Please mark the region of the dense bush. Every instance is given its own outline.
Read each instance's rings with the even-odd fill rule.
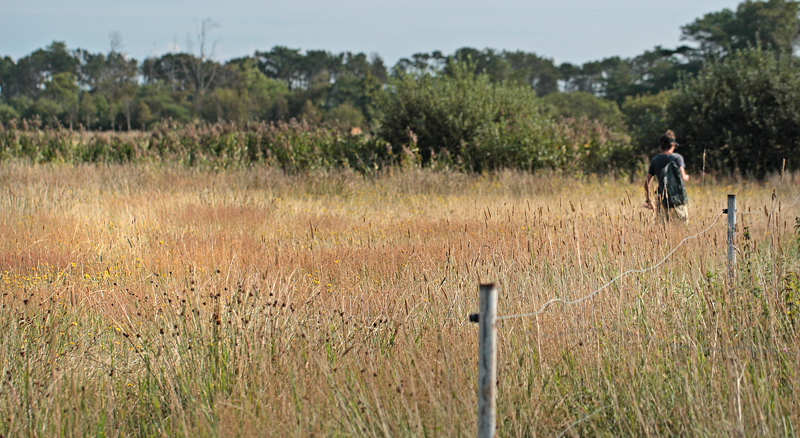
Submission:
[[[453,76],[405,75],[394,81],[381,97],[378,105],[381,109],[379,134],[391,144],[396,154],[404,148],[418,149],[423,165],[436,159],[460,163],[473,170],[496,167],[500,163],[533,169],[548,164],[557,164],[550,153],[553,122],[545,115],[543,104],[530,89],[490,84],[488,76],[472,74],[466,65],[455,65]],[[541,149],[537,155],[534,146]]]
[[[629,134],[631,135],[632,149],[638,154],[648,156],[658,153],[658,137],[668,129],[667,106],[671,97],[676,93],[672,90],[667,90],[654,95],[645,95],[627,98],[621,108],[625,116]]]
[[[8,105],[0,103],[0,122],[8,123],[12,120],[19,118],[19,113],[12,107]]]
[[[530,170],[545,168],[571,169],[596,172],[619,168],[621,155],[627,160],[628,141],[625,135],[613,135],[594,121],[571,119],[559,120],[542,100],[528,87],[520,87],[507,84],[491,84],[487,75],[475,75],[466,64],[456,64],[449,75],[405,75],[392,82],[380,100],[381,116],[379,134],[391,144],[395,153],[399,155],[403,151],[418,152],[423,164],[453,164],[467,170],[480,171],[488,169],[511,168]]]
[[[684,142],[683,150],[687,159],[696,166],[700,165],[706,151],[707,167],[736,171],[760,177],[771,171],[781,170],[783,158],[791,168],[797,168],[800,151],[800,70],[796,59],[790,56],[779,56],[756,48],[741,51],[722,60],[711,63],[696,77],[683,82],[668,105],[669,123]]]
[[[625,126],[625,117],[616,102],[598,97],[588,92],[577,91],[573,92],[552,93],[543,97],[544,101],[552,107],[555,114],[563,117],[574,118],[580,118],[584,117],[590,120],[596,120],[607,126],[616,130],[623,130]]]
[[[627,134],[610,128],[599,121],[582,118],[570,118],[562,120],[559,126],[559,132],[568,146],[565,155],[566,162],[561,166],[562,169],[580,171],[586,173],[614,173],[619,175],[624,174],[633,178],[642,163],[641,159],[631,147],[630,138]]]

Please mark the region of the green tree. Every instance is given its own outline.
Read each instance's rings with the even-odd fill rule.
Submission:
[[[689,47],[684,46],[674,50],[666,49],[658,46],[635,57],[626,59],[612,57],[597,61],[592,61],[579,66],[566,63],[559,66],[564,91],[576,91],[587,92],[616,102],[620,105],[630,96],[653,94],[673,88],[682,76],[695,74],[701,69],[703,60],[697,57]]]
[[[448,58],[444,68],[444,74],[455,75],[457,70],[467,65],[471,66],[473,74],[487,75],[491,82],[500,82],[508,79],[510,67],[502,53],[490,48],[479,50],[468,47],[457,49],[454,55]]]
[[[674,50],[657,47],[650,51],[646,51],[642,54],[628,61],[630,65],[634,79],[632,86],[626,93],[620,93],[613,98],[619,103],[623,102],[628,96],[647,94],[655,94],[673,88],[683,76],[696,74],[702,67],[702,60],[692,56],[690,48],[685,45]]]
[[[6,104],[0,103],[0,123],[7,123],[13,120],[19,119],[20,115],[12,106]]]
[[[624,129],[624,115],[620,109],[616,102],[598,97],[586,92],[567,92],[565,93],[552,93],[543,97],[544,101],[553,107],[554,113],[562,117],[579,118],[583,117],[591,120],[595,120],[610,128],[618,130]]]
[[[370,73],[379,83],[384,84],[388,81],[388,72],[386,67],[382,58],[376,54],[372,53],[370,57]]]
[[[242,122],[249,121],[280,119],[283,113],[275,107],[280,105],[280,99],[289,92],[286,86],[281,80],[267,78],[257,67],[257,61],[252,58],[241,58],[228,63],[221,69],[217,79],[217,86],[207,97],[204,103],[203,114],[204,119],[214,121],[222,119]]]
[[[670,99],[676,92],[672,90],[666,90],[653,95],[628,96],[623,104],[621,109],[625,116],[634,152],[639,155],[650,156],[657,152],[658,148],[657,138],[668,129],[670,123],[667,117],[667,109]]]
[[[129,59],[120,53],[113,51],[106,56],[104,69],[98,85],[98,93],[104,95],[111,104],[112,112],[112,129],[116,128],[116,118],[118,114],[122,114],[128,130],[132,130],[132,118],[135,107],[134,99],[138,86],[138,62],[134,59]]]
[[[77,121],[78,111],[79,107],[78,96],[79,89],[77,84],[75,75],[67,72],[62,72],[54,75],[46,80],[44,84],[43,97],[57,103],[61,111],[55,115],[64,120],[71,130],[73,126]]]
[[[143,80],[145,85],[162,84],[166,86],[171,93],[177,94],[188,95],[192,89],[192,80],[184,66],[193,63],[192,55],[185,53],[169,53],[157,58],[148,58],[143,63],[141,68],[143,75]]]
[[[1,58],[0,59],[0,103],[4,103],[8,104],[14,96],[14,90],[16,64],[10,57],[6,56]]]
[[[258,67],[267,77],[284,81],[290,90],[303,86],[303,56],[298,49],[291,49],[281,46],[277,46],[272,48],[269,52],[263,52],[255,51],[255,57],[258,62]]]
[[[284,115],[280,107],[285,101],[285,96],[289,91],[286,85],[282,81],[268,78],[258,69],[256,61],[252,59],[245,63],[239,64],[236,71],[235,85],[242,101],[246,106],[247,120],[280,120]]]
[[[502,55],[506,62],[509,70],[506,79],[521,84],[526,84],[536,91],[537,95],[542,96],[550,94],[558,91],[558,82],[561,78],[561,72],[555,65],[552,59],[543,58],[533,53],[528,53],[520,51],[512,52],[504,51]]]
[[[756,1],[747,0],[739,4],[735,12],[728,9],[708,14],[681,28],[683,39],[699,43],[699,49],[704,56],[711,57],[725,56],[735,51],[759,45],[765,49],[783,54],[791,54],[796,46],[800,32],[800,19],[798,15],[800,4],[796,1],[778,0]]]
[[[76,75],[79,62],[68,49],[64,42],[55,41],[43,49],[39,49],[17,61],[15,68],[10,72],[9,85],[10,92],[9,97],[24,95],[36,100],[44,86],[44,82],[60,73],[69,73]]]
[[[144,128],[160,120],[165,120],[169,119],[183,123],[191,121],[191,104],[185,99],[186,95],[179,93],[173,93],[167,84],[159,82],[144,85],[138,88],[136,96],[136,115],[137,125]]]
[[[213,60],[216,43],[209,41],[212,30],[220,26],[211,19],[205,19],[198,27],[195,41],[187,37],[187,44],[188,52],[192,54],[195,44],[197,44],[197,53],[187,57],[182,58],[182,67],[186,75],[189,79],[193,96],[192,100],[195,114],[199,115],[206,92],[213,88],[214,82],[218,71],[220,67],[218,63]]]
[[[42,120],[43,123],[49,126],[58,126],[59,122],[59,116],[64,113],[63,107],[53,100],[45,97],[41,97],[34,102],[28,109],[28,110],[24,115],[25,118],[33,118],[37,117]]]
[[[316,50],[307,51],[301,63],[301,88],[308,88],[321,81],[328,81],[335,80],[337,75],[344,70],[343,61],[344,54],[335,55],[325,51]]]
[[[409,58],[401,58],[393,68],[393,75],[397,77],[407,74],[417,75],[424,74],[436,74],[443,70],[447,62],[447,57],[443,55],[441,51],[435,51],[429,54],[427,53],[415,53]]]
[[[697,77],[683,82],[668,105],[669,125],[675,130],[687,158],[695,166],[699,165],[705,150],[708,167],[751,174],[761,177],[768,172],[780,169],[783,158],[796,169],[800,155],[800,69],[795,58],[788,55],[779,55],[757,48],[742,50],[720,61],[711,62]]]
[[[11,99],[10,106],[15,109],[21,118],[26,118],[32,116],[33,113],[31,108],[32,108],[34,104],[34,100],[28,96],[22,95],[17,95]]]
[[[77,120],[85,127],[91,129],[93,128],[97,120],[97,116],[98,108],[96,104],[96,98],[91,93],[85,92],[80,92],[79,98]]]
[[[248,120],[247,107],[246,103],[241,102],[240,97],[236,90],[228,87],[217,87],[205,95],[202,110],[202,115],[205,120],[212,121],[224,121],[224,120],[241,122]]]
[[[146,102],[137,99],[136,105],[136,119],[142,130],[146,130],[153,122],[155,122],[153,114],[149,106]]]
[[[360,115],[360,122],[353,126],[363,126],[373,124],[377,109],[377,100],[383,84],[376,77],[372,75],[371,70],[367,70],[364,74],[358,76],[348,73],[339,76],[334,84],[332,84],[328,97],[326,106],[331,109],[344,105],[347,112],[354,108]],[[338,111],[345,111],[341,109]]]
[[[99,87],[104,75],[106,72],[106,58],[104,54],[100,53],[92,53],[82,49],[75,49],[74,53],[79,63],[77,76],[79,85],[82,90],[86,90],[92,92],[96,91]]]
[[[344,103],[328,110],[323,116],[323,120],[332,124],[346,128],[357,127],[361,127],[365,125],[365,119],[363,113],[357,108],[348,103]]]

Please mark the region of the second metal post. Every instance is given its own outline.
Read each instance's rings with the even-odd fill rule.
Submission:
[[[735,238],[736,214],[736,195],[728,195],[728,204],[727,213],[728,219],[727,242],[728,276],[730,284],[732,285],[734,281],[734,268],[736,261]]]

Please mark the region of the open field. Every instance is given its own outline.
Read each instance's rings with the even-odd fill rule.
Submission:
[[[689,226],[654,226],[651,212],[642,208],[642,183],[514,173],[475,175],[406,170],[366,177],[345,171],[292,176],[270,169],[213,172],[158,165],[89,166],[1,164],[0,169],[0,353],[0,433],[4,436],[472,436],[476,431],[477,329],[466,317],[477,309],[477,284],[494,281],[499,287],[499,314],[534,312],[551,297],[575,299],[591,293],[621,272],[656,265],[686,237],[709,228],[706,233],[685,242],[665,263],[646,273],[627,275],[586,301],[573,305],[553,304],[541,316],[503,320],[499,328],[498,431],[501,436],[645,436],[672,435],[733,436],[794,436],[800,425],[800,343],[796,331],[800,301],[798,241],[794,227],[800,203],[787,207],[800,193],[800,175],[777,176],[762,184],[694,178],[690,184],[692,219]],[[739,211],[756,212],[739,217],[737,279],[730,285],[726,277],[726,216],[720,216],[728,194],[738,194]]]

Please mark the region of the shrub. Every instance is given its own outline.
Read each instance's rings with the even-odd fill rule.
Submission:
[[[394,153],[399,156],[405,147],[413,144],[419,151],[423,165],[438,157],[443,157],[459,162],[466,168],[477,171],[501,167],[514,167],[533,170],[537,168],[557,166],[563,159],[564,144],[556,136],[555,121],[547,114],[545,105],[530,88],[501,84],[491,84],[487,75],[474,75],[467,64],[455,64],[452,75],[443,76],[423,75],[404,75],[393,81],[380,98],[379,134],[392,145]]]
[[[51,99],[41,98],[34,102],[32,106],[28,109],[29,113],[26,117],[39,117],[46,125],[55,126],[59,124],[57,117],[63,113],[63,109],[61,105]]]
[[[650,155],[657,153],[658,147],[657,141],[659,136],[669,129],[667,117],[667,106],[671,97],[675,95],[675,90],[667,90],[654,95],[643,95],[634,97],[628,96],[622,106],[622,111],[625,115],[633,149],[637,154]]]
[[[359,128],[365,125],[365,118],[361,110],[348,103],[344,103],[332,108],[325,113],[323,118],[328,122],[340,126],[344,128],[359,127]]]
[[[604,99],[587,92],[569,92],[565,93],[552,93],[543,97],[544,101],[552,106],[554,113],[563,117],[578,119],[584,117],[590,120],[595,120],[615,130],[622,130],[625,125],[625,117],[616,102]]]
[[[12,107],[8,105],[0,103],[0,123],[7,123],[11,121],[19,118],[19,113]]]

